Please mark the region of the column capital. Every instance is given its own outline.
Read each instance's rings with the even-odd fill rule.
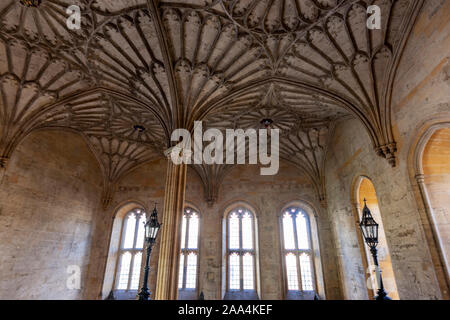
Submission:
[[[184,159],[183,158],[184,163],[190,163],[190,160],[192,155],[192,151],[188,149],[183,148],[177,145],[175,145],[165,150],[164,153],[165,157],[170,160],[172,152],[174,152],[179,155],[181,155]]]
[[[165,152],[163,152],[166,158],[169,159],[172,152],[172,151],[177,150],[178,152],[182,149],[176,146],[173,146],[165,150],[163,151]]]

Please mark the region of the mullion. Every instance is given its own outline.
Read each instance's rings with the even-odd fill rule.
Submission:
[[[309,256],[310,262],[310,267],[311,279],[313,290],[315,290],[316,286],[314,262],[313,253],[313,247],[311,231],[311,226],[309,217],[305,217],[306,221],[307,228],[307,238],[309,250],[303,250],[303,252],[307,254]]]
[[[186,289],[187,268],[188,252],[188,243],[189,234],[190,216],[188,215],[186,215],[185,237],[184,245],[186,247],[184,248],[185,250],[183,265],[183,277],[182,288],[185,289]]]
[[[291,218],[293,221],[294,235],[295,253],[297,270],[298,278],[299,291],[303,291],[302,282],[301,266],[300,265],[299,253],[298,234],[296,219],[297,215],[298,217],[298,212],[294,213],[296,214],[291,214]]]
[[[243,248],[242,241],[242,212],[239,216],[239,260],[240,266],[239,264],[240,276],[240,290],[243,290],[243,273],[244,275],[243,268],[243,251],[242,246]]]
[[[188,254],[187,256],[187,251],[183,251],[183,257],[184,255],[183,262],[183,274],[182,285],[182,289],[184,289],[186,288],[186,284],[187,268],[187,260]]]
[[[252,256],[253,262],[253,275],[252,273],[253,279],[253,290],[256,290],[257,286],[256,271],[257,266],[256,265],[256,236],[255,219],[254,221],[255,217],[253,214],[251,219],[252,237],[252,248],[250,252]]]
[[[227,240],[226,238],[227,244],[227,276],[226,274],[227,280],[227,289],[230,290],[231,290],[231,264],[230,260],[231,252],[232,252],[230,248],[231,236],[230,219],[229,214],[226,221],[227,229]]]

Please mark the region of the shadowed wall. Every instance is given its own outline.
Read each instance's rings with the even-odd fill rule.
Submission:
[[[100,201],[102,176],[95,159],[88,149],[83,139],[76,134],[57,131],[40,131],[30,135],[20,144],[10,161],[0,188],[0,299],[83,299],[82,290],[67,289],[66,283],[70,275],[67,269],[70,265],[80,266],[81,275],[81,289],[85,280],[91,244],[91,223]]]

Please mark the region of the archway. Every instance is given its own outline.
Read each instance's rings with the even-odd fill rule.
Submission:
[[[224,300],[259,300],[261,297],[261,284],[258,225],[258,215],[256,207],[245,201],[238,200],[232,202],[223,210],[222,227],[222,288],[221,295]]]
[[[448,134],[450,130],[450,118],[444,119],[433,119],[428,122],[418,131],[417,138],[413,143],[410,150],[409,165],[411,179],[417,183],[417,185],[413,184],[419,209],[423,216],[424,228],[432,255],[435,269],[436,270],[443,296],[448,298],[448,290],[450,286],[448,255],[449,246],[445,244],[443,233],[446,224],[448,234],[448,223],[443,223],[442,218],[448,218],[448,209],[442,210],[442,205],[446,204],[442,200],[446,193],[439,192],[439,188],[445,188],[445,180],[448,184],[448,171],[449,166],[446,162],[450,151]],[[438,214],[435,213],[434,207],[438,210]],[[433,198],[429,195],[433,193]],[[448,242],[448,235],[446,238]]]
[[[130,252],[135,251],[138,234],[138,224],[142,224],[142,220],[145,220],[147,210],[143,204],[136,201],[129,201],[119,206],[114,212],[114,219],[109,240],[109,246],[108,253],[104,275],[101,296],[102,299],[111,298],[122,300],[132,299],[136,297],[137,289],[130,290],[128,282],[131,278],[126,282],[126,290],[115,290],[124,288],[118,288],[117,283],[119,280],[118,270],[120,265],[121,255],[125,250],[123,244],[128,239],[124,239],[124,235],[131,233],[131,243],[135,243],[131,247],[127,246]],[[137,277],[138,287],[139,289],[143,262],[142,255],[136,265],[129,263],[127,274],[131,275],[131,268],[139,268],[139,272]],[[129,231],[127,228],[128,224],[127,215],[133,214],[133,222]],[[142,247],[137,251],[143,251]],[[140,218],[137,217],[139,213]]]
[[[282,207],[278,214],[280,238],[283,272],[284,299],[289,300],[303,300],[314,299],[317,294],[320,299],[326,299],[322,260],[319,239],[317,210],[310,203],[300,200],[290,202]],[[297,253],[295,252],[307,253],[312,259],[311,263],[312,269],[310,275],[313,283],[308,293],[308,288],[303,288],[302,282],[305,280],[302,275],[303,273],[301,263],[297,264],[298,268],[297,272],[300,275],[294,274],[294,277],[301,281],[297,289],[290,287],[289,282],[293,280],[289,275],[286,256]],[[298,219],[300,214],[303,214],[304,219],[302,224],[305,236],[306,243],[310,242],[305,246],[300,244],[302,236],[299,236],[301,228],[299,223],[302,219]],[[291,228],[290,234],[286,227]],[[290,221],[291,217],[295,220]],[[287,244],[289,241],[291,245]]]
[[[360,177],[356,187],[356,195],[358,214],[358,221],[361,220],[362,211],[364,207],[364,200],[366,200],[367,205],[371,212],[375,220],[379,225],[379,234],[378,255],[379,264],[382,271],[383,284],[390,297],[395,300],[399,300],[399,297],[391,260],[389,249],[386,238],[375,188],[371,180],[366,177]],[[368,247],[362,240],[359,244],[363,244],[364,248],[363,252],[366,260],[369,267],[366,273],[370,272],[371,276],[367,281],[369,291],[373,291],[372,297],[376,295],[378,289],[374,272],[372,256]],[[357,232],[361,235],[359,229]]]
[[[424,184],[428,195],[429,204],[434,218],[434,222],[439,240],[442,246],[442,253],[446,262],[450,259],[450,203],[450,128],[442,128],[435,131],[431,136],[424,147],[421,159],[422,163],[422,171]]]

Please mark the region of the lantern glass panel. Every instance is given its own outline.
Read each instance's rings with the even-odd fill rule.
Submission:
[[[378,225],[373,218],[371,214],[369,209],[365,205],[363,212],[363,217],[360,224],[360,227],[364,237],[364,239],[369,246],[376,246],[378,243]]]
[[[156,239],[156,234],[157,236],[158,229],[156,225],[152,223],[150,223],[149,228],[149,238],[152,239]]]

